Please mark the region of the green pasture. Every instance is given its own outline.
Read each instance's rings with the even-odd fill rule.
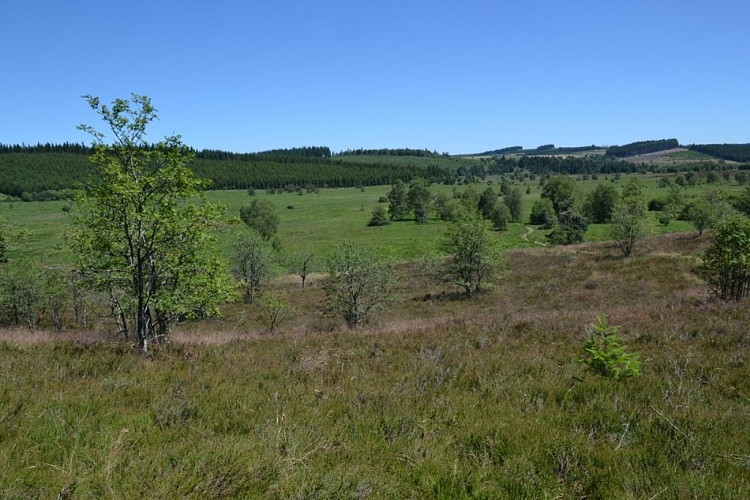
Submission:
[[[321,189],[318,193],[295,193],[269,194],[259,189],[254,197],[269,200],[275,205],[281,220],[278,233],[284,249],[291,253],[309,249],[321,255],[326,254],[348,239],[364,243],[380,251],[391,261],[408,261],[436,252],[447,223],[434,217],[426,224],[418,225],[410,220],[394,222],[384,227],[371,227],[367,225],[373,208],[379,204],[379,198],[386,195],[391,186],[377,186],[362,188]],[[74,203],[63,201],[48,202],[26,202],[0,203],[0,212],[10,244],[10,255],[24,254],[37,258],[48,264],[70,263],[74,257],[66,244],[66,238],[70,233],[75,215]],[[658,181],[663,175],[622,175],[617,181],[613,175],[598,174],[597,179],[574,176],[579,180],[580,190],[584,194],[603,181],[621,188],[634,176],[641,180],[645,200],[667,196],[668,189],[658,187]],[[505,248],[534,246],[545,241],[544,232],[535,229],[530,232],[523,223],[510,224],[508,230],[496,233]],[[226,205],[225,220],[237,222],[240,206],[248,204],[255,198],[243,190],[207,191],[207,200]],[[540,198],[541,189],[538,178],[533,180],[515,181],[512,185],[520,189],[524,197],[524,220],[527,220],[533,203]],[[686,189],[686,196],[699,195],[707,189],[715,189],[730,193],[741,193],[745,188],[732,181],[713,185],[701,184]],[[656,221],[657,213],[651,213],[653,234],[687,231],[693,226],[683,221],[673,221],[667,226],[660,226]],[[586,238],[591,241],[608,240],[608,227],[604,225],[591,225]],[[500,177],[494,176],[472,187],[480,193],[489,186],[498,192]],[[230,232],[223,232],[218,235],[222,253],[228,254],[232,242]],[[433,193],[463,191],[468,186],[449,186],[436,184],[431,187]]]

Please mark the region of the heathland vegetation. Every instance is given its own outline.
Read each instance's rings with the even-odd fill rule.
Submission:
[[[176,137],[148,144],[143,133],[156,113],[147,97],[137,96],[107,105],[87,99],[115,140],[88,126],[96,144],[0,148],[0,160],[29,174],[22,191],[7,190],[0,206],[0,322],[0,496],[451,497],[587,496],[606,497],[746,497],[750,492],[746,381],[750,351],[746,298],[750,289],[750,191],[746,165],[710,159],[673,163],[668,157],[647,164],[603,156],[603,148],[511,148],[473,160],[413,149],[354,150],[335,154],[323,146],[242,155],[189,149]],[[674,143],[650,140],[621,150],[639,155]],[[7,186],[24,176],[0,168],[0,186]],[[60,184],[45,184],[57,164]],[[53,161],[63,157],[86,159],[82,164]]]

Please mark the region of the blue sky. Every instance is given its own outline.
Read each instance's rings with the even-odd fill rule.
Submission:
[[[533,147],[549,143],[566,146],[622,144],[639,140],[677,137],[682,143],[749,142],[750,91],[750,2],[738,0],[635,0],[423,1],[419,0],[343,1],[261,1],[10,0],[3,7],[0,49],[4,71],[0,83],[0,144],[90,140],[74,127],[81,122],[100,126],[80,95],[95,94],[107,102],[134,92],[151,96],[161,118],[151,129],[151,140],[177,132],[192,146],[241,152],[324,144],[336,151],[350,148],[413,147],[459,154],[517,145]]]

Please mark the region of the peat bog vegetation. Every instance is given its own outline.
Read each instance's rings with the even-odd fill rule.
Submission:
[[[214,162],[225,183],[243,189],[203,191],[206,200],[226,208],[208,233],[216,242],[210,256],[198,250],[201,237],[150,254],[145,263],[179,264],[158,279],[177,280],[181,264],[193,266],[188,281],[160,296],[144,314],[171,313],[169,340],[136,347],[119,332],[111,318],[136,306],[123,300],[128,283],[102,278],[81,322],[82,290],[57,282],[57,294],[23,284],[38,283],[33,274],[76,267],[74,218],[108,215],[71,202],[73,184],[50,187],[36,180],[20,195],[11,192],[0,208],[3,224],[2,318],[9,325],[0,330],[0,492],[2,498],[74,497],[453,498],[473,497],[750,498],[750,341],[748,300],[720,301],[696,272],[728,220],[744,221],[750,208],[745,145],[711,145],[683,148],[672,138],[611,148],[511,148],[460,159],[417,150],[348,151],[336,156],[322,147],[255,155],[203,152],[204,168]],[[376,272],[389,272],[389,305],[352,329],[324,310],[336,268],[323,262],[352,243],[368,246]],[[202,302],[180,310],[213,262],[235,259],[241,241],[275,256],[255,296],[222,301],[213,317]],[[476,264],[471,253],[462,254],[469,268],[487,266],[487,256],[504,264],[488,271],[504,278],[470,296],[445,280],[446,244],[465,223],[491,245]],[[410,191],[423,187],[436,206],[421,225],[409,216],[381,226],[368,225],[378,206],[395,211],[397,183],[427,176],[434,182],[412,181]],[[622,378],[599,376],[585,360],[598,331],[617,329],[624,352],[639,362]],[[267,238],[235,239],[241,209],[254,202],[278,215],[278,233]],[[21,176],[4,174],[3,165],[33,167],[35,159],[12,157],[18,148],[0,148],[0,185],[16,184]],[[190,214],[191,188],[189,198],[154,206],[156,227],[178,213]],[[289,263],[307,252],[317,258],[303,286]],[[142,178],[191,187],[190,173],[178,167],[168,175]],[[297,180],[311,174],[345,187],[323,188]],[[611,235],[632,239],[636,249],[627,259]],[[170,149],[140,151],[142,158],[172,161]],[[257,161],[265,188],[250,183],[253,168]],[[206,283],[229,295],[234,283]],[[194,233],[175,219],[176,237]],[[100,267],[112,275],[116,261],[99,260]],[[306,155],[303,169],[293,172],[297,153]],[[74,154],[64,151],[41,147],[43,155]],[[552,245],[560,237],[582,244]],[[586,226],[582,212],[600,220]],[[408,197],[416,213],[417,193]],[[112,228],[95,221],[102,234]],[[33,267],[18,275],[19,263]],[[274,181],[274,168],[287,172]],[[251,281],[240,273],[243,288]]]
[[[321,294],[314,281],[302,291],[296,282],[277,285],[295,291],[295,315],[278,335],[247,334],[238,317],[177,330],[171,343],[158,345],[147,358],[134,353],[130,345],[93,334],[67,334],[8,332],[1,346],[0,487],[4,497],[92,496],[437,497],[597,496],[602,497],[746,497],[750,491],[747,420],[750,416],[748,307],[712,300],[692,273],[697,253],[708,241],[693,233],[662,236],[651,240],[649,252],[623,261],[609,244],[513,250],[509,253],[510,280],[468,302],[449,296],[425,297],[423,284],[412,278],[408,264],[399,268],[404,280],[396,308],[360,330],[328,330],[310,306]],[[602,313],[622,328],[621,336],[628,348],[641,354],[642,376],[620,381],[590,375],[579,361],[589,322]]]

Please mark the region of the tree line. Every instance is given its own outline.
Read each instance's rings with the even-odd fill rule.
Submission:
[[[702,145],[693,145],[687,146],[690,150],[706,154],[723,160],[741,162],[750,162],[750,144],[704,144]]]
[[[280,188],[287,185],[314,185],[320,187],[349,187],[361,185],[380,185],[392,183],[399,179],[408,181],[415,177],[422,177],[442,180],[447,171],[439,166],[399,165],[381,162],[368,164],[323,158],[274,155],[237,155],[220,152],[196,153],[190,167],[197,176],[210,180],[210,189]],[[36,199],[57,199],[57,196],[38,196],[44,192],[75,189],[84,183],[95,171],[90,159],[91,148],[77,152],[36,152],[22,151],[0,155],[0,192],[29,201]]]
[[[675,139],[664,139],[660,140],[641,141],[628,144],[621,146],[612,146],[607,149],[605,156],[616,157],[628,157],[657,152],[679,147],[679,142]]]
[[[395,149],[387,148],[375,149],[348,149],[340,152],[338,155],[344,155],[395,156],[435,157],[447,156],[447,153],[439,153],[435,151],[430,151],[426,149],[397,148]]]

